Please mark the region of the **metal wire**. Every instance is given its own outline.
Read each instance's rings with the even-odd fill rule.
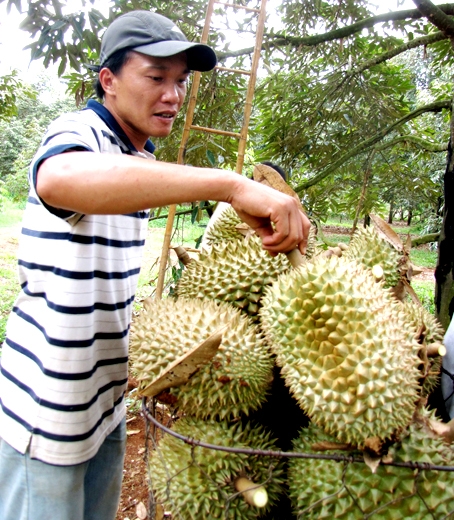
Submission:
[[[146,420],[151,422],[154,426],[171,435],[192,446],[197,446],[209,449],[234,453],[274,457],[314,459],[322,459],[340,461],[351,463],[366,463],[362,457],[348,456],[336,454],[312,454],[297,452],[289,452],[269,450],[259,450],[251,448],[241,448],[229,447],[207,443],[191,438],[182,435],[163,425],[155,418],[147,407],[146,398],[142,398],[142,412]],[[385,465],[417,469],[423,471],[428,470],[454,472],[454,466],[444,466],[410,461],[406,462],[380,461],[380,464]]]

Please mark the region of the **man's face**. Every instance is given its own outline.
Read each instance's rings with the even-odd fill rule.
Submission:
[[[140,150],[148,137],[164,137],[170,134],[175,119],[184,101],[187,89],[187,81],[190,71],[188,70],[186,55],[182,53],[168,58],[156,58],[133,52],[130,58],[117,75],[113,75],[109,70],[107,74],[105,105],[115,117],[135,146]]]

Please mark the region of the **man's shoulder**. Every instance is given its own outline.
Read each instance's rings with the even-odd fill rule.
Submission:
[[[93,128],[102,128],[106,127],[105,122],[99,116],[95,111],[87,107],[83,109],[64,113],[57,117],[51,124],[51,126],[62,126],[66,125],[70,126],[76,124],[80,124],[89,126]]]
[[[45,148],[49,146],[58,146],[62,144],[69,143],[77,145],[87,145],[90,149],[103,151],[106,147],[110,150],[111,146],[110,142],[115,140],[110,129],[104,120],[93,110],[86,108],[78,111],[63,113],[51,122],[47,129],[41,145]],[[107,145],[104,141],[108,141]]]

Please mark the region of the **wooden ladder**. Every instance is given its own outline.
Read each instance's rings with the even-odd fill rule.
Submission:
[[[239,132],[232,132],[219,129],[209,128],[193,125],[194,114],[196,106],[201,77],[201,72],[196,71],[193,76],[192,84],[182,137],[177,160],[177,164],[184,164],[184,158],[187,144],[191,131],[203,132],[232,137],[238,139],[238,153],[235,171],[241,175],[244,162],[248,131],[252,109],[253,100],[260,57],[266,16],[266,0],[261,0],[260,8],[252,8],[233,3],[228,3],[216,0],[209,0],[204,27],[200,43],[207,43],[215,4],[256,13],[258,17],[255,38],[255,43],[250,71],[216,66],[217,70],[230,72],[249,76],[244,109],[242,126]],[[171,205],[169,209],[160,262],[158,278],[156,289],[156,298],[161,298],[163,290],[172,233],[176,210],[176,205]]]

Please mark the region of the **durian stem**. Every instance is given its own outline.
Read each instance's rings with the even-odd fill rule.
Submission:
[[[176,246],[172,247],[177,255],[179,260],[186,266],[187,265],[192,261],[192,259],[184,247],[180,246]]]
[[[291,265],[296,268],[305,263],[305,259],[299,250],[300,249],[295,249],[285,254],[287,257]]]
[[[257,507],[265,507],[268,501],[268,497],[267,492],[264,486],[257,485],[252,481],[244,477],[240,477],[235,480],[234,486],[236,490],[242,494],[246,502],[251,505]]]
[[[434,343],[427,346],[427,356],[429,357],[444,356],[446,353],[446,347],[442,344],[438,343]]]

